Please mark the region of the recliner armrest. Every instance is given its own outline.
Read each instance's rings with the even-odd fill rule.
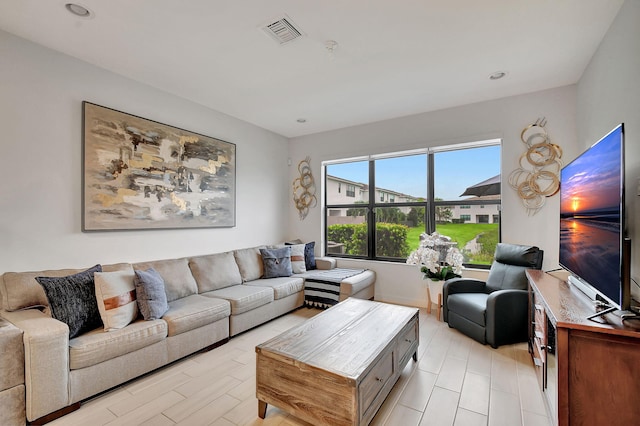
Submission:
[[[521,342],[526,341],[528,337],[528,290],[507,289],[492,292],[487,299],[486,318],[486,335],[487,343],[491,344],[494,348],[503,344]]]
[[[486,283],[481,280],[470,278],[454,278],[446,281],[443,285],[443,297],[449,294],[462,293],[486,293]]]

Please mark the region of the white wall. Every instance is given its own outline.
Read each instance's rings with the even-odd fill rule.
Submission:
[[[627,205],[628,233],[632,240],[632,275],[636,281],[640,281],[640,226],[638,222],[638,215],[640,188],[640,28],[640,0],[627,0],[624,4],[584,73],[578,85],[577,96],[577,136],[582,151],[598,140],[619,123],[624,122],[625,126],[626,200]],[[640,300],[640,289],[632,284],[632,291]]]
[[[558,224],[559,196],[548,198],[545,206],[535,215],[529,216],[516,193],[506,182],[506,178],[518,165],[519,157],[525,150],[519,136],[523,128],[543,115],[547,118],[547,130],[553,142],[559,144],[564,151],[564,158],[572,158],[580,151],[575,134],[576,85],[561,88],[395,119],[292,139],[289,152],[292,162],[289,179],[293,181],[297,173],[295,165],[307,156],[311,157],[312,169],[316,182],[318,201],[321,197],[321,162],[325,160],[380,153],[496,138],[503,138],[502,163],[503,185],[502,196],[502,242],[539,245],[545,252],[544,270],[555,269],[558,265]],[[341,260],[338,265],[366,267],[377,271],[376,299],[417,306],[426,306],[426,283],[422,279],[417,267],[401,264],[347,260]],[[306,241],[315,240],[320,244],[322,233],[320,205],[312,210],[304,221],[298,220],[295,208],[290,202],[290,238],[300,238]]]
[[[140,83],[128,79],[0,31],[0,218],[0,272],[90,266],[96,263],[149,260],[216,252],[283,240],[287,231],[287,218],[281,210],[291,201],[287,162],[288,139]],[[237,181],[236,228],[81,233],[81,136],[83,99],[92,102],[164,123],[231,142],[237,145]],[[210,84],[225,84],[214,80]]]

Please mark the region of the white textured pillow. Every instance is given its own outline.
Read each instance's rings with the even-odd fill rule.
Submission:
[[[295,275],[295,273],[302,273],[306,272],[305,259],[305,244],[297,244],[295,245],[291,245],[291,259],[292,271]]]
[[[105,331],[111,331],[123,328],[136,319],[138,312],[134,282],[134,275],[133,271],[119,271],[115,272],[98,272],[94,273],[96,296],[100,316],[104,324]]]

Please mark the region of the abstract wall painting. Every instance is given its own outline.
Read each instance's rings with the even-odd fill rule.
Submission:
[[[231,227],[235,226],[235,190],[236,148],[234,144],[167,125],[84,101],[83,106],[83,231],[93,231]]]

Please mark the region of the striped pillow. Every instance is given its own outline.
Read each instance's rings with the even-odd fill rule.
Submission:
[[[306,272],[305,259],[305,244],[297,244],[293,245],[290,245],[291,249],[291,257],[292,273],[302,273]]]
[[[134,282],[134,275],[133,271],[117,271],[115,272],[102,272],[94,274],[96,297],[101,318],[104,324],[104,331],[110,331],[121,329],[136,319],[138,312]]]

